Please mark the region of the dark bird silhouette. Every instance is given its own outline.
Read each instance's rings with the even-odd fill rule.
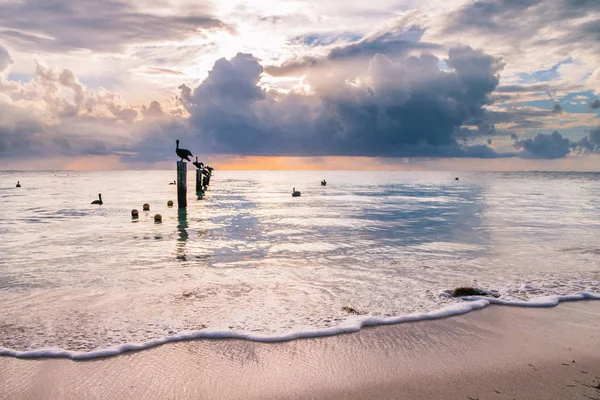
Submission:
[[[170,182],[169,185],[176,185],[176,181],[172,181],[174,182]]]
[[[176,143],[176,153],[181,159],[182,162],[185,158],[188,161],[192,161],[188,158],[191,156],[193,156],[193,155],[189,150],[181,148],[179,148],[179,141],[177,138]]]
[[[19,180],[16,185],[16,187],[21,187],[20,182]]]
[[[202,168],[204,164],[202,162],[198,162],[198,158],[197,156],[195,157],[196,161],[192,163],[194,164],[192,165],[195,165],[198,169],[202,169]]]
[[[458,176],[457,178],[456,176],[455,180],[459,180]]]
[[[327,184],[325,180],[322,180],[321,182],[321,186],[326,186]]]
[[[98,194],[99,200],[96,200],[91,203],[91,204],[95,204],[102,205],[103,203],[101,196],[101,194]]]

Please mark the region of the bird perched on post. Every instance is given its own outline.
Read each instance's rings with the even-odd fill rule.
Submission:
[[[196,155],[196,160],[197,161],[193,162],[193,165],[197,167],[198,169],[202,169],[204,165],[202,162],[198,162],[198,158]]]
[[[188,161],[192,161],[188,158],[191,156],[193,156],[193,155],[189,150],[181,148],[179,148],[179,141],[177,138],[176,143],[176,153],[181,159],[182,162],[185,158]]]

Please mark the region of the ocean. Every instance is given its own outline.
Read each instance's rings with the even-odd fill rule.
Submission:
[[[224,171],[216,170],[204,198],[197,199],[194,192],[194,173],[188,173],[188,208],[177,209],[175,171],[45,172],[0,172],[0,355],[93,358],[181,339],[235,337],[264,341],[277,341],[355,331],[364,326],[451,316],[495,303],[519,306],[552,306],[563,300],[600,299],[600,173],[548,172],[481,172]],[[476,286],[499,297],[452,298],[447,292],[459,286]],[[101,192],[104,205],[91,205]],[[139,210],[139,220],[131,220],[131,209]],[[301,197],[291,197],[293,187],[302,192]],[[153,222],[156,213],[162,214],[162,223]],[[141,211],[144,203],[150,204],[150,212]],[[167,200],[175,201],[175,207],[167,207]]]

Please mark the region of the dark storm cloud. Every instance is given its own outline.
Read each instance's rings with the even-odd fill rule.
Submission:
[[[596,109],[600,109],[600,99],[596,99],[592,101],[589,106],[590,106],[590,108],[595,110]]]
[[[391,58],[402,57],[413,50],[437,49],[441,47],[432,43],[421,42],[420,40],[424,33],[424,29],[415,25],[407,27],[401,26],[397,26],[390,30],[378,32],[355,42],[340,46],[335,47],[328,53],[326,57],[304,57],[288,61],[279,66],[267,66],[264,71],[271,75],[276,76],[303,75],[308,69],[320,66],[325,66],[347,60],[367,60],[378,54],[383,54]]]
[[[24,0],[26,1],[4,2],[0,3],[0,25],[5,28],[0,34],[0,39],[13,44],[21,49],[28,49],[36,51],[63,51],[67,49],[89,49],[95,51],[119,51],[122,47],[132,44],[157,41],[180,39],[196,34],[199,30],[226,27],[221,21],[207,14],[171,15],[157,15],[145,12],[135,7],[133,2],[122,0],[106,0],[102,1],[88,0],[71,1],[67,0]]]
[[[363,65],[370,84],[355,85],[345,82],[330,82],[319,74],[320,82],[312,83],[313,76],[309,74],[306,81],[314,87],[315,93],[307,96],[294,93],[282,94],[262,90],[257,84],[263,69],[256,58],[249,54],[239,54],[230,60],[218,60],[204,82],[194,90],[186,86],[181,87],[181,100],[190,115],[189,123],[196,140],[209,152],[245,155],[287,155],[310,156],[340,155],[347,156],[384,156],[494,157],[498,155],[488,146],[465,147],[459,144],[452,134],[466,121],[481,119],[484,105],[489,104],[489,95],[498,84],[498,72],[504,67],[501,60],[469,47],[451,48],[446,63],[453,72],[444,72],[439,69],[439,59],[433,55],[407,56],[396,62],[380,54],[373,57]]]
[[[515,147],[525,151],[525,157],[545,159],[557,159],[566,157],[571,152],[571,143],[568,138],[564,138],[559,132],[555,131],[551,134],[539,134],[532,138],[518,140],[514,135],[515,143]]]

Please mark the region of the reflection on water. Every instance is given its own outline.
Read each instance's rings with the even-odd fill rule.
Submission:
[[[443,290],[467,283],[498,291],[507,299],[526,299],[535,296],[600,290],[598,238],[600,231],[600,174],[505,173],[461,174],[458,182],[455,173],[411,172],[231,172],[219,171],[202,201],[188,202],[188,209],[167,208],[167,200],[177,197],[173,171],[116,171],[57,178],[53,173],[0,173],[0,327],[0,346],[22,349],[44,347],[87,349],[132,341],[145,341],[176,332],[208,328],[275,334],[285,331],[336,326],[349,317],[342,310],[346,305],[371,315],[387,316],[435,310],[457,300],[439,296]],[[140,212],[139,219],[132,225],[131,209],[141,209],[148,202],[153,212]],[[100,192],[106,200],[101,207],[88,204]],[[303,197],[291,198],[291,187],[301,190]],[[162,224],[154,224],[153,214],[162,214]],[[13,185],[18,179],[24,186],[17,191]],[[192,175],[187,188],[194,188]],[[319,184],[324,177],[328,186]]]
[[[187,208],[179,208],[177,212],[178,214],[177,231],[178,229],[178,241],[176,245],[177,247],[177,259],[181,261],[187,261],[186,248],[187,241],[189,236],[187,230],[188,226],[187,217]]]

